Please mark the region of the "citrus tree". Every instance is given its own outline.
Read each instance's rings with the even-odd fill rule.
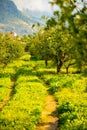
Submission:
[[[21,42],[19,42],[16,38],[12,37],[8,34],[4,34],[0,35],[0,63],[4,65],[6,65],[16,59],[22,55],[23,55],[24,51],[24,47],[22,46]]]

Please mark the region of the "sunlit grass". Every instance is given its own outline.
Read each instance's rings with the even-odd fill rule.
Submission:
[[[9,130],[16,129],[20,130],[23,129],[28,129],[33,130],[35,129],[35,125],[40,121],[40,115],[42,111],[44,108],[44,104],[46,93],[46,89],[40,81],[38,77],[35,74],[35,72],[33,72],[33,69],[35,65],[35,62],[29,62],[28,60],[24,60],[23,56],[22,59],[18,61],[14,61],[13,63],[9,64],[7,68],[6,68],[4,73],[9,77],[10,82],[13,81],[15,82],[14,86],[13,95],[12,99],[10,100],[2,110],[2,111],[0,114],[0,123],[1,129]],[[11,83],[10,85],[9,82],[5,85],[8,87],[8,86],[11,87]],[[5,88],[4,86],[3,89],[4,90],[7,92],[8,92]],[[14,79],[15,77],[14,81],[12,78],[12,75]],[[3,93],[2,89],[1,92]],[[5,78],[6,77],[2,78],[5,79]],[[9,97],[9,94],[8,95]],[[1,96],[2,98],[2,95]]]
[[[87,77],[85,76],[81,73],[77,73],[77,70],[75,68],[71,68],[69,69],[69,73],[67,76],[65,68],[64,70],[63,68],[59,74],[56,74],[54,69],[50,68],[47,68],[47,71],[46,68],[40,68],[36,70],[39,77],[41,77],[45,82],[48,85],[49,89],[48,89],[50,93],[54,95],[55,99],[58,103],[58,110],[57,108],[59,115],[59,120],[60,130],[74,130],[72,129],[79,130],[86,130],[87,128]],[[53,71],[50,71],[51,70]]]
[[[11,89],[11,85],[12,85],[11,81],[9,77],[3,77],[5,78],[0,78],[0,106],[3,102],[4,101],[9,98],[9,96]]]
[[[87,76],[82,73],[77,73],[77,72],[76,68],[71,68],[69,69],[69,73],[67,76],[66,72],[67,71],[63,68],[59,74],[56,74],[56,68],[52,66],[52,68],[50,63],[46,68],[44,61],[36,61],[32,60],[31,62],[29,55],[24,55],[22,58],[9,64],[4,70],[0,71],[0,95],[1,99],[0,102],[2,103],[9,95],[11,86],[13,81],[15,82],[14,87],[13,96],[12,98],[6,105],[3,109],[0,116],[0,121],[1,129],[9,130],[13,130],[18,129],[18,130],[25,129],[34,130],[36,125],[40,120],[40,115],[42,111],[44,108],[44,103],[47,89],[45,88],[44,83],[48,86],[48,92],[53,95],[58,104],[58,106],[57,110],[59,114],[59,120],[60,130],[86,130],[87,128]]]

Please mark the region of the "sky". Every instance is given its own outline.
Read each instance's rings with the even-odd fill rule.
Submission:
[[[56,8],[56,6],[52,8],[52,6],[48,3],[53,0],[11,0],[14,1],[17,6],[19,10],[22,10],[26,8],[33,11],[37,10],[38,11],[52,12],[54,11],[52,10],[55,10],[59,7],[57,6]],[[83,3],[82,5],[81,0],[76,0],[78,1],[77,4],[81,9],[83,7]],[[84,2],[87,2],[87,0],[83,0]],[[86,3],[86,4],[87,4],[87,3]]]
[[[48,2],[52,0],[13,0],[17,6],[19,8],[17,9],[23,10],[23,8],[27,8],[31,10],[45,11],[48,12],[52,11],[52,7],[51,6]]]

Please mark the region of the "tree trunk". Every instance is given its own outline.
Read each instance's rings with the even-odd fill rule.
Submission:
[[[66,66],[66,72],[68,75],[69,70],[68,72],[69,68],[69,65],[67,68]]]
[[[59,73],[63,64],[64,63],[60,60],[58,64],[57,62],[57,73]]]
[[[45,59],[45,65],[48,66],[48,61],[49,60]]]

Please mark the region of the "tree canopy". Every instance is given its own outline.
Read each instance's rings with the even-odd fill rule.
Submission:
[[[5,65],[6,65],[19,57],[23,55],[24,51],[24,46],[20,40],[16,37],[9,35],[11,34],[5,33],[7,34],[0,34],[0,64]]]

